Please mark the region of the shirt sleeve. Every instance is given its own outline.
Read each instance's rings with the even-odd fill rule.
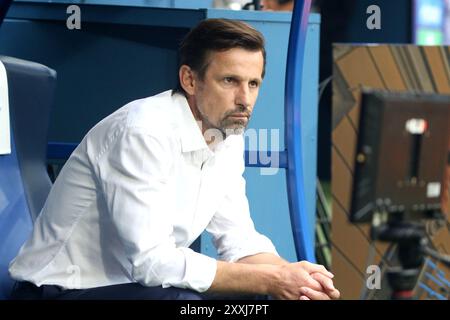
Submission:
[[[153,136],[140,128],[125,128],[117,136],[97,162],[98,177],[110,216],[117,230],[127,256],[132,264],[132,276],[138,282],[146,286],[155,286],[187,288],[202,292],[209,288],[215,276],[217,265],[217,260],[195,252],[188,248],[177,248],[173,234],[173,224],[166,205],[171,202],[171,195],[167,188],[167,184],[174,158],[174,148],[169,137],[163,138]]]
[[[269,253],[278,254],[271,240],[265,236],[256,231],[255,227],[250,215],[248,200],[246,196],[245,185],[245,180],[242,175],[245,169],[245,165],[243,155],[243,141],[241,141],[238,148],[234,148],[233,155],[233,160],[230,161],[230,176],[232,177],[228,183],[227,192],[219,208],[208,225],[207,230],[212,236],[214,245],[217,248],[219,259],[230,262],[234,262],[246,256],[253,255],[259,253]]]

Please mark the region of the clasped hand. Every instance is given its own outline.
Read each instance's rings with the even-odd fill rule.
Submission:
[[[273,296],[278,299],[303,300],[323,300],[338,299],[340,296],[340,292],[334,287],[332,278],[335,277],[331,272],[327,271],[325,267],[321,265],[311,263],[307,261],[301,261],[280,266],[280,277],[279,279],[273,288]]]

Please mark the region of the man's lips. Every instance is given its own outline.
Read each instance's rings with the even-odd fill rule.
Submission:
[[[249,118],[249,114],[243,113],[234,113],[236,114],[231,114],[227,117],[238,118],[244,118],[248,119]]]

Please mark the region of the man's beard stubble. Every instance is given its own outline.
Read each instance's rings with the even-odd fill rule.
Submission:
[[[234,110],[227,111],[217,125],[213,124],[205,114],[198,108],[197,109],[201,117],[202,125],[206,127],[205,133],[209,129],[215,129],[221,132],[224,139],[231,135],[237,135],[242,134],[245,130],[251,117],[251,113],[247,109],[246,107],[241,105]],[[234,114],[242,114],[243,112],[247,117],[247,121],[239,120],[232,120],[230,116]]]

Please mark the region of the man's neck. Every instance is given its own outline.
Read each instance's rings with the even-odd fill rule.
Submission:
[[[189,107],[195,119],[204,139],[210,149],[213,149],[221,142],[226,138],[221,132],[209,123],[202,115],[197,106],[195,99],[196,98],[192,96],[188,96],[187,100]],[[222,135],[219,139],[214,139],[219,133]],[[208,134],[207,131],[210,130],[209,132],[214,134]]]

